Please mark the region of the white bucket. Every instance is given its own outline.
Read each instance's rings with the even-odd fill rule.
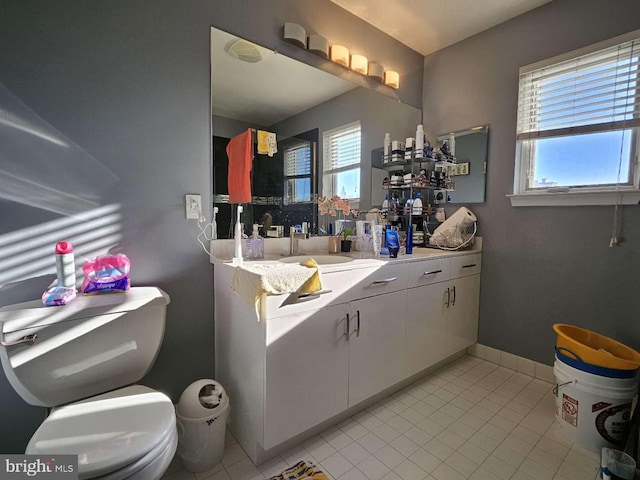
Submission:
[[[603,447],[623,449],[625,440],[624,436],[631,416],[633,399],[637,395],[640,376],[636,375],[631,378],[613,378],[586,372],[565,363],[556,356],[554,365],[556,404],[556,421],[564,435],[569,441],[577,443],[588,450],[600,453]]]

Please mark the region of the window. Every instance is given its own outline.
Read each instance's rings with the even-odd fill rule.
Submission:
[[[360,173],[361,151],[361,127],[359,121],[351,124],[323,133],[323,195],[330,197],[335,195],[352,200],[360,200]]]
[[[283,142],[284,160],[284,169],[285,183],[284,204],[311,202],[311,146],[309,142],[295,139]]]
[[[517,130],[516,165],[514,183],[514,194],[511,199],[513,205],[529,205],[638,203],[640,198],[636,157],[640,116],[640,89],[638,73],[640,53],[640,31],[520,69]]]

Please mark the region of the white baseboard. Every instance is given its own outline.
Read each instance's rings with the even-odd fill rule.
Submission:
[[[551,383],[555,382],[553,367],[522,357],[490,347],[480,344],[475,344],[467,348],[467,354],[474,356],[535,378]]]

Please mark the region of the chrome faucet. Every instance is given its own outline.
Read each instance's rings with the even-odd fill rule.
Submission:
[[[292,226],[290,229],[290,255],[298,255],[298,239],[306,239],[307,237],[305,233],[301,233],[297,231],[296,227]]]

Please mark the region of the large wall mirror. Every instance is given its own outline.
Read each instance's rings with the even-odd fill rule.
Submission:
[[[451,200],[447,203],[459,204],[480,203],[485,202],[486,175],[487,171],[489,125],[481,125],[458,131],[438,135],[437,140],[439,144],[445,141],[449,142],[451,137],[454,136],[455,148],[455,154],[458,166],[455,176],[455,190],[448,193]]]
[[[286,236],[290,226],[308,222],[312,233],[318,233],[328,219],[319,218],[314,199],[335,188],[335,194],[359,198],[351,203],[362,211],[379,204],[374,198],[382,191],[380,182],[372,181],[371,152],[382,146],[385,133],[390,132],[394,138],[404,138],[410,135],[421,121],[421,110],[313,67],[244,40],[215,28],[211,28],[211,71],[213,166],[213,201],[218,210],[218,238],[231,238],[235,206],[228,203],[228,162],[226,147],[230,139],[250,128],[276,133],[278,152],[271,157],[259,154],[254,149],[252,176],[252,203],[244,206],[243,221],[246,233],[250,234],[252,222],[266,225],[274,235],[279,225]],[[338,181],[338,186],[329,184],[329,177],[323,174],[324,136],[337,129],[354,124],[360,124],[360,163],[358,169],[349,169],[349,175],[359,176]]]

